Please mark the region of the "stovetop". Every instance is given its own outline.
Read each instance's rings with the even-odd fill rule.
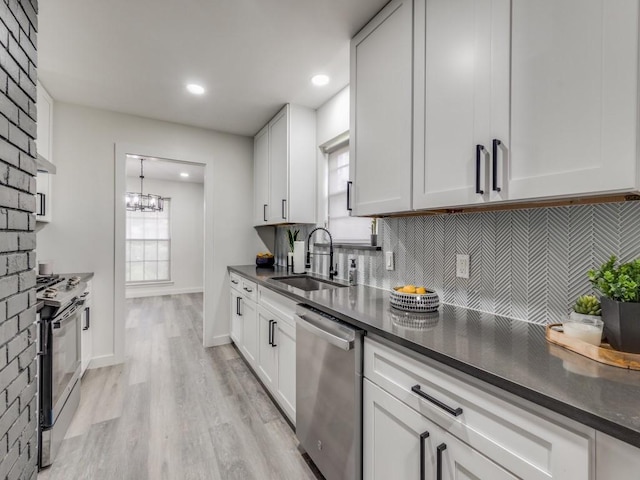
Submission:
[[[86,283],[80,281],[79,277],[66,278],[59,275],[53,275],[51,276],[37,276],[37,282],[36,295],[38,300],[43,301],[45,306],[49,306],[58,309],[63,308],[72,302],[74,298],[81,296],[86,287]]]

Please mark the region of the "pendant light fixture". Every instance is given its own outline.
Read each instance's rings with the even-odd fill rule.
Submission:
[[[161,196],[152,194],[144,194],[143,187],[144,174],[143,173],[143,163],[144,159],[140,158],[141,167],[140,168],[140,192],[127,192],[126,197],[126,209],[130,211],[155,212],[159,212],[163,211],[163,199]]]

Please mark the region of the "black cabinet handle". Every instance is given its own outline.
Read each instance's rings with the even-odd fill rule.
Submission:
[[[286,199],[283,199],[282,202],[282,219],[285,219],[285,221],[287,217],[286,214]]]
[[[460,408],[452,408],[442,402],[431,396],[422,391],[420,385],[416,385],[411,388],[411,391],[415,393],[426,400],[444,410],[448,413],[456,417],[462,414],[463,410]]]
[[[253,290],[249,288],[245,287],[243,287],[244,290],[249,293],[252,293]]]
[[[236,285],[240,282],[237,280],[231,280],[231,284],[232,283]]]
[[[86,307],[88,308],[85,308],[85,325],[84,325],[82,330],[86,331],[87,330],[90,328],[90,307]]]
[[[37,193],[37,195],[39,199],[39,209],[37,213],[35,214],[38,216],[42,216],[46,215],[46,203],[45,201],[46,195],[42,193]]]
[[[236,312],[238,316],[242,316],[241,309],[241,302],[242,298],[241,297],[237,297],[237,312]]]
[[[498,152],[498,148],[501,144],[501,141],[498,139],[493,139],[492,146],[492,163],[493,161],[492,170],[492,182],[493,184],[492,189],[497,192],[501,192],[501,188],[498,185],[498,175],[497,170],[498,164],[497,160]]]
[[[267,206],[269,205],[265,204],[263,206],[263,219],[266,223],[267,221],[267,212],[266,214]]]
[[[420,480],[426,480],[426,476],[425,457],[425,441],[431,434],[427,431],[426,431],[420,435]]]
[[[438,480],[442,480],[442,452],[447,449],[447,444],[443,443],[437,446],[437,472],[436,479]]]
[[[353,182],[352,181],[348,181],[347,184],[347,211],[352,211],[351,202],[351,188],[353,184]]]
[[[272,347],[277,347],[277,345],[275,342],[275,328],[277,324],[277,321],[273,320],[272,322],[273,322],[270,327],[271,329],[271,335],[272,341],[271,343]]]
[[[483,145],[478,144],[476,147],[476,194],[484,194],[484,190],[481,188],[480,181],[481,159],[481,157],[485,149]]]
[[[272,334],[273,332],[272,327],[272,323],[275,321],[273,320],[269,320],[269,328],[268,339],[268,343],[271,345],[273,345],[273,339]]]

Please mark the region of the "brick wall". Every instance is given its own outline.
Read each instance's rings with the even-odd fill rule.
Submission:
[[[37,475],[37,441],[35,316],[35,232],[36,118],[36,70],[37,0],[0,0],[0,460],[0,480],[13,479],[35,479]]]

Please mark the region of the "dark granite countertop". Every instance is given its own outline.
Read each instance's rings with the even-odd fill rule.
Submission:
[[[407,317],[392,310],[389,304],[389,292],[372,287],[360,286],[306,292],[274,282],[271,277],[287,275],[285,268],[263,269],[252,266],[229,266],[229,270],[285,295],[301,303],[320,309],[368,332],[374,333],[486,382],[640,448],[640,371],[631,371],[601,364],[547,342],[544,326],[444,304],[423,329],[407,327]]]

